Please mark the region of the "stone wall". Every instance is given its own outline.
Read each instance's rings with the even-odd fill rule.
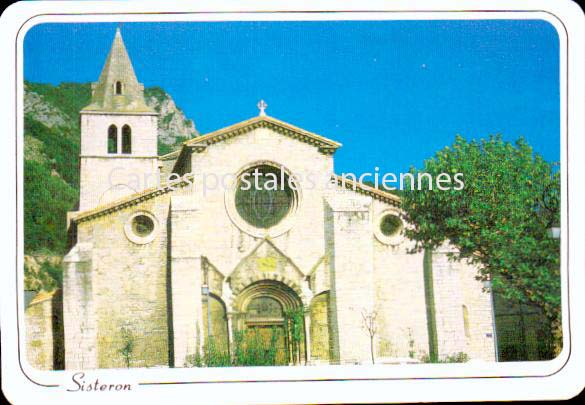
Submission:
[[[324,292],[314,298],[310,307],[310,324],[311,358],[310,360],[314,362],[327,362],[329,359],[330,350],[329,343],[330,339],[329,334],[329,292]]]
[[[63,337],[62,308],[62,295],[60,289],[51,293],[43,292],[36,295],[25,310],[26,340],[26,357],[29,364],[33,367],[40,370],[59,370],[64,368]]]
[[[417,360],[429,351],[425,294],[424,290],[423,255],[419,253],[415,254],[408,253],[408,249],[412,248],[412,243],[407,241],[397,246],[384,245],[379,240],[374,240],[376,300],[376,309],[378,316],[377,356],[383,361],[412,358]]]
[[[158,162],[157,158],[125,157],[82,157],[80,159],[81,174],[80,179],[80,211],[87,210],[108,203],[151,187],[157,187],[158,175]]]
[[[483,282],[476,280],[477,268],[466,263],[460,261],[461,273],[461,284],[463,291],[463,302],[467,309],[469,330],[466,336],[466,351],[470,358],[488,361],[495,361],[495,352],[494,341],[496,337],[493,325],[493,316],[490,293],[489,290],[483,291]]]
[[[470,359],[476,359],[490,361],[495,360],[493,341],[492,314],[489,294],[482,292],[482,283],[476,280],[477,269],[464,262],[449,260],[447,254],[453,247],[443,246],[433,253],[433,276],[437,330],[438,350],[439,358],[442,359],[460,352],[466,353]],[[464,318],[464,311],[468,313],[466,321]]]
[[[170,205],[170,194],[165,194],[136,205],[78,224],[78,246],[91,243],[91,289],[85,293],[89,298],[80,297],[84,290],[81,286],[66,285],[65,293],[71,302],[86,303],[90,306],[96,330],[95,336],[96,368],[117,368],[126,366],[120,351],[129,335],[133,341],[134,348],[130,363],[131,367],[149,367],[169,364],[169,335],[169,298],[170,278],[168,258],[168,221]],[[154,241],[144,244],[136,244],[128,238],[125,228],[132,215],[139,212],[151,213],[157,222]],[[80,322],[79,315],[72,313],[67,314],[72,323]],[[186,192],[182,189],[173,193],[180,194]],[[86,342],[86,351],[93,345]]]
[[[364,316],[370,316],[374,310],[374,274],[371,211],[371,198],[343,190],[328,197],[330,223],[326,234],[327,250],[330,260],[330,309],[331,361],[350,364],[371,362],[370,337],[364,327]]]
[[[80,187],[80,211],[87,210],[144,189],[148,187],[147,182],[155,183],[158,173],[157,140],[157,114],[138,115],[100,114],[81,113],[81,120]],[[122,127],[127,124],[131,127],[132,153],[127,155],[121,154]],[[118,154],[108,154],[108,127],[113,124],[117,126],[118,134]],[[114,190],[109,190],[115,185],[120,185]],[[149,176],[151,180],[145,181],[145,176]]]

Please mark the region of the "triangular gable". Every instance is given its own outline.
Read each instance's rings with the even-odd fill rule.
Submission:
[[[328,154],[333,154],[342,144],[317,134],[305,130],[272,117],[264,115],[261,115],[192,139],[184,142],[182,148],[176,154],[163,156],[172,159],[178,156],[172,171],[183,175],[183,163],[190,158],[191,152],[203,152],[208,146],[249,132],[257,128],[269,128],[280,134],[296,139],[300,141],[317,147],[321,153]]]
[[[282,282],[292,288],[300,294],[303,292],[300,289],[305,276],[295,263],[278,248],[270,239],[266,238],[259,242],[238,264],[229,276],[228,280],[234,293],[238,293],[244,288],[257,281],[264,280],[274,280]]]
[[[324,153],[332,154],[338,148],[342,146],[340,143],[292,125],[269,116],[258,116],[247,120],[221,129],[199,137],[194,138],[184,143],[185,146],[195,148],[204,148],[212,144],[217,143],[248,132],[256,128],[263,127],[270,128],[277,132],[282,134],[315,146]]]

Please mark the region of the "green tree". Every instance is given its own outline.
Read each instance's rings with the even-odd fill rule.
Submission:
[[[77,198],[77,191],[60,178],[52,175],[50,169],[40,163],[26,160],[24,164],[24,196],[25,252],[47,250],[60,253],[66,251],[66,213],[74,208]]]
[[[468,260],[479,267],[477,278],[483,281],[492,280],[492,289],[506,299],[533,304],[541,309],[550,322],[556,344],[556,352],[560,352],[560,242],[549,236],[548,229],[560,223],[560,180],[558,170],[533,151],[523,138],[513,144],[502,140],[500,136],[469,142],[458,135],[452,147],[446,147],[424,162],[424,168],[419,171],[413,168],[411,172],[417,181],[421,173],[429,173],[434,181],[430,185],[428,177],[423,177],[422,190],[403,192],[402,207],[405,212],[405,219],[414,226],[405,230],[406,236],[416,241],[416,250],[435,248],[449,240],[457,249],[450,257],[456,260]],[[461,189],[440,190],[435,182],[439,173],[448,173],[452,178],[458,173],[462,173],[465,186]]]

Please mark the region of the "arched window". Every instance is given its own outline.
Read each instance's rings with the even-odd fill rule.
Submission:
[[[121,95],[122,93],[122,83],[119,81],[118,80],[115,84],[115,94],[117,95]]]
[[[124,125],[122,129],[122,153],[124,154],[128,154],[132,153],[131,131],[131,130],[130,126],[126,125]]]
[[[117,142],[118,137],[117,134],[117,128],[115,125],[111,125],[108,129],[108,138],[107,149],[108,153],[113,154],[117,153],[117,147],[118,149]]]

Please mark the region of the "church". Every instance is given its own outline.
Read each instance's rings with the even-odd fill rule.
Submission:
[[[71,212],[68,219],[72,248],[63,260],[62,308],[64,367],[71,370],[134,367],[190,367],[211,348],[232,358],[245,350],[249,337],[276,351],[274,364],[291,365],[345,364],[397,364],[425,362],[434,354],[440,361],[463,353],[468,361],[495,361],[494,330],[490,295],[475,278],[476,269],[466,263],[447,260],[448,245],[431,252],[411,253],[414,243],[403,236],[405,227],[398,196],[334,175],[334,157],[340,143],[267,115],[265,102],[259,103],[260,115],[186,141],[178,151],[160,157],[157,152],[157,114],[145,104],[143,92],[118,29],[98,81],[92,85],[92,103],[81,110],[80,193],[79,211]],[[278,189],[244,187],[245,179],[258,175],[276,179]],[[217,179],[232,179],[225,186],[211,187],[210,173]],[[303,182],[309,172],[329,181]],[[141,181],[145,179],[174,179],[173,183]]]

